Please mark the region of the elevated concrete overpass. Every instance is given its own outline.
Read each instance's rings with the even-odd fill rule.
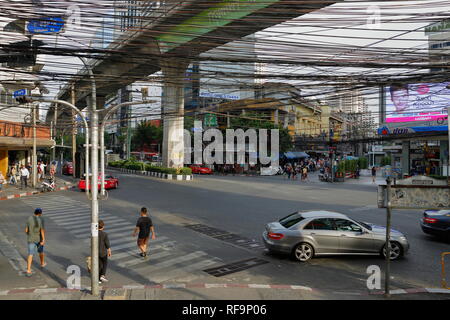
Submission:
[[[181,153],[184,105],[182,83],[185,70],[191,60],[197,58],[199,54],[280,23],[344,0],[306,0],[302,1],[282,0],[242,0],[204,1],[194,0],[183,2],[169,0],[162,3],[160,7],[144,19],[148,21],[136,30],[129,29],[107,47],[107,53],[95,60],[89,61],[96,78],[98,102],[100,108],[106,96],[125,86],[161,70],[165,78],[162,103],[163,113],[171,116],[164,119],[164,147],[163,160],[165,165],[178,167],[183,165]],[[74,78],[77,106],[82,109],[86,106],[86,97],[91,93],[91,84],[85,67]],[[71,101],[71,85],[67,84],[58,94],[58,99]],[[47,114],[47,121],[54,119],[54,107]],[[69,115],[58,112],[57,117]],[[143,1],[143,5],[147,4],[153,1]],[[173,148],[177,149],[176,153],[170,152]],[[170,140],[175,144],[170,146]]]

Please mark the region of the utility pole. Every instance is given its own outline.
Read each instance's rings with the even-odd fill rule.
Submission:
[[[91,195],[91,273],[91,291],[92,295],[97,296],[99,295],[99,250],[98,227],[98,213],[99,209],[98,200],[98,172],[99,162],[98,156],[99,148],[98,133],[99,131],[98,122],[96,85],[93,71],[83,56],[79,58],[83,63],[88,71],[92,84],[92,93],[89,105],[91,133],[91,165],[92,175],[90,187]],[[89,191],[89,184],[87,184],[87,188]],[[90,175],[88,171],[86,175]],[[86,181],[88,181],[88,177],[86,177]]]
[[[385,286],[385,295],[388,299],[390,296],[390,258],[391,248],[390,241],[391,219],[391,185],[392,181],[390,176],[388,176],[386,180],[387,184],[386,192],[387,206],[387,212],[386,235],[386,243],[385,245],[386,255],[385,259],[386,263]]]
[[[76,162],[76,148],[77,150],[76,141],[76,125],[75,116],[75,112],[72,108],[72,113],[71,111],[72,117],[72,160],[73,174],[73,178],[77,177],[76,176],[76,166],[78,165]],[[75,96],[75,88],[73,83],[72,86],[71,91],[72,105],[75,105],[76,101]]]
[[[33,188],[36,188],[37,184],[37,157],[36,128],[36,105],[35,103],[31,103],[32,114],[33,132],[33,141],[32,162],[32,184]]]
[[[126,155],[127,160],[130,159],[131,153],[131,130],[130,125],[131,127],[131,114],[130,112],[131,108],[127,106],[127,147],[126,151],[127,157]]]
[[[58,105],[56,102],[54,112],[54,116],[53,125],[54,125],[53,136],[56,143],[57,131],[57,113]],[[55,161],[56,159],[56,146],[53,147],[52,156],[52,161]]]

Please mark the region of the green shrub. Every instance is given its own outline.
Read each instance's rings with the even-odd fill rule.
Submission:
[[[362,157],[358,159],[359,168],[362,169],[368,169],[368,159],[364,157]]]
[[[192,169],[188,167],[184,167],[179,169],[178,170],[178,174],[183,175],[192,175]]]
[[[109,162],[108,165],[112,167],[116,167],[120,168],[120,167],[132,170],[140,170],[138,171],[144,170],[150,172],[170,174],[191,175],[192,173],[192,169],[187,167],[179,168],[180,169],[160,167],[149,164],[145,164],[141,162],[137,162],[133,160],[121,160],[117,161]]]
[[[386,156],[382,158],[381,161],[381,166],[384,166],[391,165],[391,157],[387,156]]]
[[[162,168],[162,172],[168,174],[177,174],[177,169],[173,168]]]
[[[132,161],[129,161],[125,162],[124,166],[126,169],[135,170],[142,170],[142,163]]]

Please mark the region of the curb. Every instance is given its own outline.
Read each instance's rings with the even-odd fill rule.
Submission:
[[[18,198],[35,195],[45,193],[41,191],[30,191],[32,192],[27,192],[23,193],[15,194],[3,197],[0,197],[0,201],[3,200],[8,200]],[[71,185],[70,186],[60,187],[56,188],[54,191],[50,191],[52,192],[63,191],[75,188],[75,186]]]
[[[107,286],[106,287],[100,286],[101,290],[105,291],[109,289],[135,290],[150,289],[182,289],[197,288],[201,289],[220,288],[268,289],[278,289],[301,290],[317,293],[320,292],[324,292],[325,290],[314,289],[306,286],[296,285],[266,284],[243,284],[221,283],[193,283],[189,284],[183,283],[170,283],[166,284],[140,285]],[[29,293],[31,294],[69,293],[90,291],[90,287],[78,288],[80,289],[58,288],[32,289],[17,289],[0,291],[0,296]],[[409,288],[407,289],[397,289],[389,291],[391,295],[424,293],[441,294],[450,294],[450,289],[436,288]],[[343,292],[334,291],[333,294],[349,295],[356,296],[384,295],[384,291],[354,292]]]
[[[192,181],[193,179],[193,175],[178,175],[161,173],[144,171],[121,168],[108,167],[105,169],[119,171],[124,173],[131,174],[147,176],[170,180],[185,181]]]

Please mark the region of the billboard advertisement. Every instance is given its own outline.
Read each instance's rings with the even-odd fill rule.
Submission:
[[[430,83],[408,84],[393,84],[385,89],[386,118],[386,123],[406,122],[433,121],[440,123],[445,121],[447,117],[447,108],[450,102],[450,89],[446,89],[450,82],[442,83]]]

